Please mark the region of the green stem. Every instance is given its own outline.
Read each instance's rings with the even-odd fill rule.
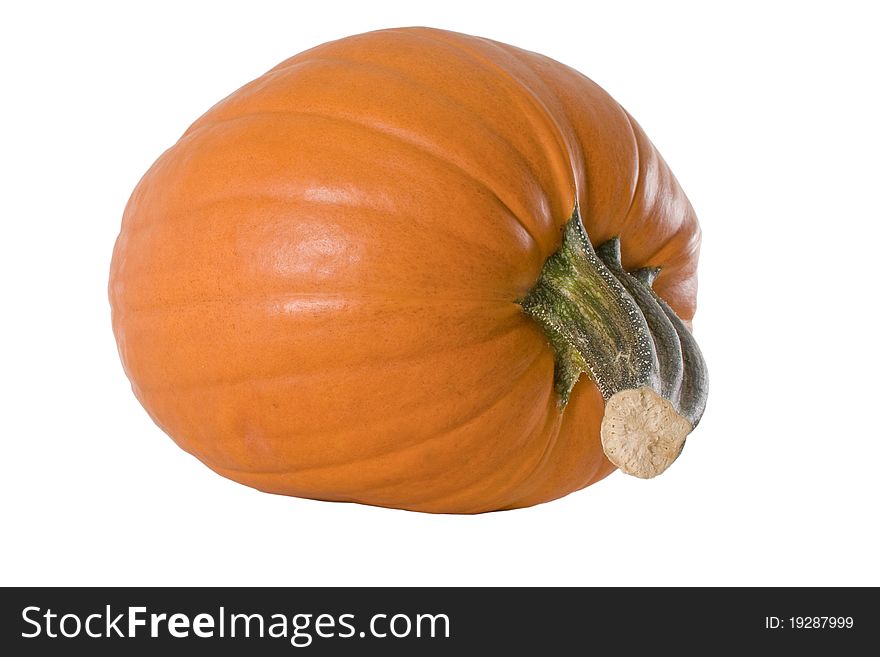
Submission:
[[[621,389],[655,385],[657,376],[656,354],[648,325],[637,304],[593,250],[576,208],[565,228],[561,248],[545,262],[539,281],[520,303],[524,311],[542,325],[557,354],[555,383],[563,409],[568,402],[571,392],[581,373],[588,373],[606,399]]]
[[[677,457],[686,436],[699,421],[706,404],[707,379],[705,362],[691,333],[669,305],[651,288],[657,269],[645,269],[629,274],[621,264],[619,238],[613,238],[594,251],[576,208],[565,228],[561,248],[548,259],[534,288],[519,302],[525,312],[542,326],[556,354],[555,385],[563,412],[581,373],[590,376],[607,402],[603,430],[603,444],[612,461],[636,476],[655,476]]]
[[[620,239],[615,237],[598,247],[597,253],[603,262],[635,301],[646,320],[657,356],[660,386],[658,392],[671,403],[677,404],[683,377],[683,357],[680,340],[675,328],[660,303],[652,288],[624,270],[621,262]],[[660,271],[655,269],[653,275]]]

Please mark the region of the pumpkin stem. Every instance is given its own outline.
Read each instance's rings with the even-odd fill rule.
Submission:
[[[556,353],[555,385],[559,398],[560,411],[564,409],[581,374],[590,376],[607,402],[600,433],[606,456],[624,472],[647,479],[663,472],[679,455],[686,438],[701,418],[706,403],[707,377],[705,362],[693,336],[673,310],[653,291],[652,284],[660,269],[646,268],[628,274],[621,264],[620,241],[615,237],[594,250],[576,208],[565,228],[561,248],[547,260],[536,286],[519,302],[525,312],[542,326]]]

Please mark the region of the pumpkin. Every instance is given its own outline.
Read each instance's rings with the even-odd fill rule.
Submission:
[[[564,496],[604,478],[617,467],[641,477],[655,476],[674,460],[705,407],[705,365],[688,328],[695,309],[699,226],[691,206],[669,169],[636,122],[609,95],[582,74],[546,57],[482,38],[424,27],[371,32],[318,46],[285,61],[209,109],[144,175],[127,204],[112,259],[109,287],[114,335],[133,392],[158,426],[181,447],[221,475],[266,492],[430,512],[473,513],[529,506]]]

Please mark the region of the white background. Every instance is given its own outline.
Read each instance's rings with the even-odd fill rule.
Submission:
[[[878,522],[880,443],[877,378],[878,180],[878,40],[870,3],[737,3],[726,10],[719,3],[541,2],[256,2],[235,3],[23,3],[0,18],[0,159],[0,258],[2,299],[0,584],[210,585],[880,585]],[[176,447],[148,418],[128,389],[111,332],[106,287],[110,255],[126,199],[143,172],[208,106],[287,57],[324,41],[377,28],[419,24],[478,34],[544,53],[585,72],[632,112],[667,159],[693,202],[704,228],[699,311],[694,325],[710,366],[712,385],[707,414],[679,461],[663,476],[647,483],[617,473],[587,490],[538,508],[470,517],[436,516],[265,495],[221,478]]]

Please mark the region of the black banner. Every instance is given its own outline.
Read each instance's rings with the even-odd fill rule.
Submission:
[[[841,650],[863,646],[877,635],[879,609],[872,589],[742,589],[535,588],[481,589],[443,588],[19,588],[2,590],[0,646],[6,655],[65,654],[74,648],[90,655],[120,655],[131,649],[161,650],[161,654],[298,654],[331,655],[367,653],[437,655],[476,650],[511,650],[515,654],[581,654],[609,644],[624,650],[694,648],[712,652],[720,648],[818,649]]]

